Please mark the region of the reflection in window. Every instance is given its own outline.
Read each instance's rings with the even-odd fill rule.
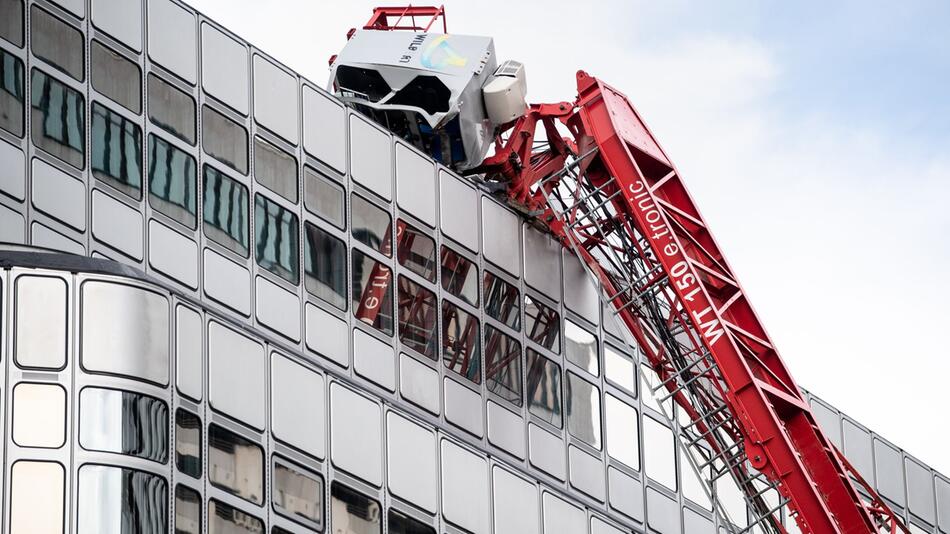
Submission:
[[[610,346],[605,344],[604,351],[604,367],[605,377],[610,381],[628,392],[632,395],[636,396],[636,367],[632,360],[627,356]]]
[[[0,0],[0,11],[6,15],[0,21],[0,37],[19,47],[23,46],[23,5],[22,0]]]
[[[526,336],[533,341],[546,348],[556,353],[560,352],[559,336],[560,332],[560,317],[558,312],[532,297],[525,295],[525,310]]]
[[[299,280],[298,251],[298,221],[296,215],[267,198],[257,193],[255,197],[255,240],[256,260],[259,266],[283,278],[293,284],[297,284]]]
[[[408,347],[433,360],[437,358],[436,353],[437,337],[436,333],[437,321],[437,300],[434,293],[420,286],[404,276],[400,275],[398,281],[399,338],[402,343]]]
[[[435,241],[430,237],[414,227],[400,220],[397,226],[397,234],[398,250],[397,255],[399,263],[411,271],[431,282],[435,282],[436,278],[435,249]]]
[[[479,324],[476,318],[447,301],[442,300],[442,317],[443,363],[446,368],[460,375],[477,384],[481,383]]]
[[[352,278],[353,292],[353,313],[356,318],[389,335],[393,334],[392,289],[392,273],[391,269],[354,248],[352,252],[353,256]]]
[[[484,281],[484,288],[485,310],[489,316],[507,325],[514,330],[520,330],[520,297],[518,289],[491,272],[485,270]]]
[[[248,230],[249,196],[247,187],[210,166],[205,164],[203,171],[203,228],[206,236],[216,242],[245,257],[248,252]]]
[[[638,415],[635,409],[613,395],[607,394],[605,398],[605,418],[606,448],[609,455],[631,468],[640,469],[639,454],[639,430]]]
[[[598,389],[578,376],[569,372],[567,378],[565,395],[566,399],[566,410],[568,425],[569,434],[600,450],[601,439],[600,398]]]
[[[474,263],[447,247],[441,246],[441,266],[442,286],[444,290],[453,295],[474,306],[478,306],[478,270]]]
[[[676,450],[674,434],[668,427],[650,417],[643,417],[644,448],[644,461],[646,474],[652,479],[662,484],[673,491],[677,491],[676,462]]]
[[[345,193],[343,187],[315,169],[304,166],[304,203],[306,208],[340,229],[345,229]]]
[[[78,534],[89,534],[161,533],[167,531],[168,499],[166,482],[162,477],[137,470],[86,464],[79,470]]]
[[[390,534],[435,534],[435,530],[430,526],[409,517],[391,508],[388,514],[388,528],[387,532]]]
[[[31,29],[30,33],[33,53],[80,82],[84,80],[84,40],[80,31],[44,10],[34,5],[30,13]]]
[[[25,95],[24,82],[25,73],[23,62],[0,48],[0,128],[22,138],[24,131],[24,99]],[[0,20],[0,25],[4,24]]]
[[[334,534],[382,534],[381,515],[381,508],[378,502],[339,483],[333,482],[331,488],[330,531]]]
[[[11,468],[9,500],[10,534],[62,534],[64,530],[64,513],[65,471],[59,463],[43,461],[16,461]]]
[[[149,182],[150,202],[153,208],[191,228],[196,228],[196,163],[194,158],[161,138],[151,134],[148,141],[149,161]]]
[[[319,298],[342,310],[346,310],[347,306],[346,265],[346,244],[341,240],[334,237],[322,229],[310,223],[305,223],[305,282],[307,290]]]
[[[41,71],[33,69],[31,76],[31,126],[33,143],[47,152],[79,169],[84,168],[85,148],[85,100],[79,92],[50,77]]]
[[[248,168],[248,135],[246,130],[240,125],[229,119],[217,111],[207,106],[202,107],[202,144],[205,152],[243,174],[247,174]]]
[[[565,355],[568,360],[596,377],[599,373],[598,350],[597,339],[594,335],[572,322],[565,320]]]
[[[168,454],[168,407],[164,401],[140,394],[116,390],[86,387],[82,390],[80,401],[80,443],[85,450],[112,452],[143,458],[165,464]]]
[[[256,504],[263,504],[263,479],[264,473],[263,452],[260,446],[234,433],[212,423],[208,428],[209,450],[209,481],[216,487]]]
[[[175,517],[174,534],[201,534],[201,527],[202,521],[201,510],[202,506],[200,494],[192,489],[178,483],[175,492]]]
[[[214,499],[210,499],[208,503],[208,515],[209,519],[208,530],[209,534],[260,534],[264,532],[264,524],[260,519],[238,509]]]
[[[141,196],[142,178],[141,174],[142,158],[142,132],[137,123],[94,102],[91,113],[92,120],[91,141],[92,160],[91,165],[93,175],[98,179],[108,183],[124,193],[138,200]]]
[[[527,367],[527,395],[530,413],[543,420],[559,428],[562,424],[561,389],[561,370],[557,364],[529,348],[526,353]]]
[[[99,92],[136,114],[141,113],[141,73],[137,65],[94,39],[91,44],[91,79],[93,87]]]
[[[294,157],[259,137],[254,138],[254,176],[258,183],[288,200],[295,203],[298,199],[298,174],[297,163]]]
[[[182,140],[192,145],[196,143],[196,106],[193,98],[150,72],[147,83],[149,119],[155,124]]]
[[[307,472],[277,459],[274,465],[272,498],[275,509],[286,517],[297,520],[303,520],[304,524],[320,530],[323,524],[323,497],[324,493],[323,478],[318,474]]]
[[[391,236],[391,218],[388,212],[380,208],[358,195],[353,195],[351,200],[352,218],[352,235],[356,240],[389,257],[392,251]]]
[[[202,447],[201,436],[202,428],[201,421],[198,416],[179,408],[176,412],[176,427],[175,432],[176,444],[175,449],[176,465],[179,472],[200,479],[202,475]]]
[[[490,325],[486,325],[485,354],[485,372],[487,389],[518,406],[522,405],[522,382],[521,349],[520,343]]]

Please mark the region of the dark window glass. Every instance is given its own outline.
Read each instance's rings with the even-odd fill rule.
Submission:
[[[240,125],[229,119],[222,114],[207,106],[203,106],[202,113],[202,142],[205,152],[243,174],[248,174],[248,135],[246,130]]]
[[[254,164],[254,175],[257,182],[289,201],[296,203],[298,199],[298,170],[296,158],[258,137],[255,137]]]
[[[93,87],[98,91],[136,114],[141,113],[141,88],[141,72],[136,64],[95,40],[91,44],[91,79]]]
[[[208,503],[208,513],[209,519],[208,530],[209,534],[260,534],[264,532],[264,524],[260,519],[238,509],[214,499],[210,499]]]
[[[175,497],[175,534],[201,534],[202,515],[201,512],[202,506],[200,493],[180,484],[176,486]]]
[[[305,223],[306,242],[305,255],[305,282],[307,290],[319,298],[342,310],[346,310],[347,306],[346,263],[346,244],[320,228],[310,223]]]
[[[401,274],[398,279],[399,335],[400,341],[408,347],[433,360],[437,358],[437,300],[434,293],[420,286]]]
[[[430,237],[419,230],[403,221],[399,220],[397,224],[397,238],[398,248],[397,255],[399,263],[411,271],[432,282],[436,281],[435,241]]]
[[[388,528],[387,532],[390,534],[435,534],[435,530],[430,526],[409,517],[395,510],[390,509],[388,515]]]
[[[84,39],[80,31],[44,10],[34,5],[30,12],[31,26],[31,40],[33,53],[38,57],[45,60],[58,69],[79,81],[84,81]]]
[[[390,268],[353,248],[352,284],[353,288],[353,313],[356,318],[389,335],[393,334],[392,297],[392,272]]]
[[[520,343],[490,325],[486,324],[485,347],[485,374],[488,390],[519,406],[522,404],[522,381],[521,348]]]
[[[556,353],[560,352],[559,336],[560,332],[560,317],[558,312],[535,299],[525,294],[525,316],[526,336],[533,341],[546,348]]]
[[[392,252],[391,229],[391,218],[388,212],[380,208],[358,195],[352,195],[351,203],[352,215],[352,234],[355,239],[380,252],[389,257]]]
[[[274,507],[280,514],[295,520],[301,521],[304,525],[321,530],[323,525],[323,505],[324,485],[322,476],[302,469],[277,459],[274,465],[272,498]]]
[[[25,97],[24,80],[25,74],[23,62],[0,48],[0,128],[22,138],[24,131],[24,101]]]
[[[85,99],[80,93],[45,74],[33,68],[31,76],[31,126],[33,143],[47,152],[80,169],[84,168],[85,148]]]
[[[147,83],[148,99],[148,113],[150,120],[170,133],[192,145],[196,143],[196,106],[193,98],[153,74],[149,74]]]
[[[599,374],[598,345],[596,336],[595,336],[583,328],[570,321],[565,321],[565,355],[567,360],[577,365],[595,376]]]
[[[141,199],[142,175],[142,132],[136,122],[128,119],[94,102],[91,113],[92,120],[91,141],[92,160],[91,166],[94,177],[113,186],[124,193],[136,199]]]
[[[167,531],[168,506],[168,495],[166,482],[162,477],[140,471],[107,466],[86,464],[81,467],[79,473],[78,534],[129,533],[163,533]]]
[[[207,237],[243,256],[248,256],[248,233],[249,195],[247,187],[210,166],[205,165],[203,169],[203,228]]]
[[[444,290],[474,306],[478,306],[478,269],[474,263],[447,247],[441,246],[441,264],[442,286]]]
[[[19,47],[23,46],[23,5],[22,0],[0,0],[0,13],[5,14],[0,19],[0,37],[14,44]]]
[[[565,396],[566,400],[566,410],[568,425],[568,430],[571,435],[599,449],[601,441],[600,397],[598,388],[573,373],[568,372],[567,376]]]
[[[562,424],[561,389],[561,370],[557,364],[529,348],[526,352],[527,368],[527,394],[529,411],[537,417],[560,428]]]
[[[520,295],[518,289],[491,272],[485,270],[484,281],[484,288],[485,310],[489,316],[507,325],[514,330],[520,330]]]
[[[267,198],[257,194],[255,198],[255,240],[256,260],[258,265],[294,284],[298,284],[299,278],[298,253],[298,221],[296,215]]]
[[[335,482],[331,484],[331,500],[330,531],[334,534],[382,534],[381,518],[382,512],[378,502],[339,483]]]
[[[198,479],[202,478],[202,442],[201,438],[202,426],[200,418],[196,415],[179,408],[176,412],[176,426],[175,435],[176,439],[175,454],[176,464],[178,471]]]
[[[113,452],[138,457],[162,463],[166,462],[168,454],[168,408],[165,402],[155,398],[134,393],[108,389],[92,388],[84,388],[81,393],[80,404],[80,443],[85,450]]]
[[[264,494],[263,480],[264,474],[263,451],[260,446],[230,431],[213,424],[208,428],[209,450],[209,482],[216,487],[256,504],[263,504]]]
[[[307,209],[341,229],[345,229],[345,192],[342,186],[311,167],[304,167],[304,202]]]
[[[148,140],[149,162],[148,174],[149,182],[150,202],[153,208],[191,228],[196,228],[196,163],[193,157],[151,133]]]
[[[445,367],[477,384],[481,382],[479,325],[478,319],[447,301],[442,300],[442,324],[443,362]]]

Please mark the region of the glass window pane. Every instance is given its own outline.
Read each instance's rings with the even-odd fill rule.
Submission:
[[[39,70],[33,69],[31,76],[31,126],[33,143],[47,152],[77,168],[83,169],[85,160],[85,99],[80,93],[66,86]]]
[[[175,517],[174,534],[201,534],[202,515],[201,512],[202,506],[200,494],[188,487],[178,484],[175,491]]]
[[[21,47],[23,43],[23,4],[22,0],[0,0],[0,11],[6,15],[0,21],[0,37],[12,43],[18,47]]]
[[[674,433],[663,424],[645,415],[643,423],[644,443],[644,461],[646,474],[652,479],[662,484],[673,491],[677,491],[676,462],[676,451]]]
[[[156,398],[129,392],[87,387],[82,390],[80,401],[80,444],[87,450],[113,452],[165,463],[168,455],[168,408],[165,402]]]
[[[258,137],[255,137],[254,164],[254,173],[256,181],[289,201],[296,203],[298,199],[298,171],[296,159],[289,154]]]
[[[525,294],[525,308],[526,336],[533,341],[546,348],[556,353],[560,353],[560,317],[557,311]]]
[[[110,98],[135,114],[140,114],[142,105],[141,98],[142,89],[141,72],[137,65],[101,43],[94,40],[91,44],[91,79],[93,87],[102,94]]]
[[[378,502],[341,484],[334,482],[331,486],[330,532],[334,534],[382,534],[381,515],[381,509]]]
[[[248,167],[248,135],[246,130],[240,125],[229,119],[222,114],[207,106],[202,107],[202,144],[205,152],[241,173],[247,175]]]
[[[507,325],[514,330],[520,330],[520,295],[518,289],[491,272],[485,271],[484,281],[485,311],[491,317]]]
[[[347,310],[346,257],[346,244],[320,228],[310,223],[305,223],[305,282],[307,290],[319,298],[342,310]]]
[[[551,424],[560,428],[562,424],[561,385],[561,370],[557,364],[529,348],[526,353],[527,363],[527,394],[530,412],[537,417]]]
[[[260,446],[234,433],[212,423],[208,428],[209,450],[209,481],[216,487],[256,504],[263,504],[264,491],[263,484],[264,469],[263,452]]]
[[[272,499],[275,509],[283,515],[296,520],[303,520],[305,525],[321,530],[323,525],[323,501],[324,489],[322,476],[303,470],[277,459],[274,466]]]
[[[13,393],[13,441],[23,447],[60,448],[66,441],[66,391],[57,384],[20,383],[15,386]]]
[[[255,235],[256,261],[260,266],[292,283],[297,284],[299,280],[298,239],[298,220],[296,215],[267,198],[257,194],[255,198]]]
[[[142,178],[142,131],[135,121],[130,120],[94,102],[92,106],[92,142],[91,146],[92,156],[91,168],[94,176],[137,200],[141,198]]]
[[[148,99],[148,113],[151,121],[175,136],[192,145],[196,143],[196,105],[192,97],[153,74],[149,74],[147,83]]]
[[[0,49],[0,127],[18,137],[22,137],[24,132],[24,105],[25,93],[24,84],[25,72],[23,62],[11,54]]]
[[[353,195],[351,200],[352,216],[352,235],[356,240],[389,257],[392,251],[391,232],[391,218],[388,212],[380,208],[358,195]]]
[[[567,376],[566,391],[566,409],[569,433],[596,448],[600,449],[601,437],[600,398],[598,388],[574,374],[569,372]]]
[[[208,530],[209,534],[260,534],[264,532],[264,524],[260,519],[231,506],[216,500],[210,499],[208,505],[208,513],[209,519]]]
[[[390,268],[374,260],[356,249],[352,249],[353,267],[352,275],[353,295],[353,313],[356,318],[389,335],[393,334],[392,289],[392,273]]]
[[[521,349],[520,343],[490,325],[486,325],[485,354],[485,372],[487,389],[518,406],[522,405],[522,382]]]
[[[478,306],[478,270],[475,264],[446,246],[441,247],[441,264],[442,286],[444,290],[474,306]]]
[[[481,370],[479,324],[477,318],[443,299],[442,304],[442,315],[443,363],[446,368],[477,384],[481,383]]]
[[[176,465],[179,472],[186,474],[195,478],[201,478],[203,469],[202,462],[202,444],[201,437],[202,427],[200,418],[196,415],[179,408],[176,412],[176,427],[175,431],[176,443],[175,449]]]
[[[605,377],[611,382],[627,391],[632,395],[636,396],[636,365],[628,356],[605,344],[604,351],[604,359]]]
[[[398,280],[399,326],[399,337],[401,342],[408,347],[433,360],[437,358],[436,354],[437,338],[436,334],[437,320],[437,302],[435,294],[413,282],[404,276],[400,275]]]
[[[388,514],[388,528],[387,532],[390,534],[435,534],[435,530],[430,526],[407,516],[391,508]]]
[[[595,336],[571,321],[565,320],[565,355],[567,360],[575,364],[595,376],[599,375],[599,369],[597,339]]]
[[[196,227],[196,200],[197,196],[196,185],[196,163],[193,157],[157,136],[150,134],[148,142],[149,160],[149,181],[150,203],[154,209],[172,218],[193,229]]]
[[[414,227],[400,220],[397,225],[398,259],[399,263],[406,268],[431,282],[435,282],[436,276],[435,251],[435,241],[430,237]]]
[[[64,512],[65,472],[62,466],[56,462],[34,461],[19,461],[14,463],[11,470],[9,515],[10,519],[10,534],[62,534],[64,530]]]
[[[84,81],[84,40],[80,31],[74,27],[64,22],[50,13],[34,5],[30,13],[31,27],[31,40],[33,53],[38,57],[45,60],[57,68],[79,81]]]
[[[168,505],[167,484],[161,477],[140,471],[99,465],[83,465],[79,472],[78,529],[79,534],[115,534],[167,532]]]
[[[247,187],[210,166],[205,165],[203,171],[203,226],[206,237],[245,257],[248,253],[248,233],[249,195]]]
[[[638,415],[636,409],[608,393],[605,398],[606,438],[606,446],[608,454],[615,459],[634,469],[640,470],[639,451],[639,430]]]
[[[304,202],[307,209],[341,229],[345,229],[345,192],[342,186],[316,170],[305,166],[304,171]]]

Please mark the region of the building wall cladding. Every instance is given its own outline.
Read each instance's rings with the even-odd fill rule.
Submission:
[[[103,517],[115,521],[114,492],[139,487],[143,510],[163,509],[149,519],[187,531],[223,531],[229,523],[307,532],[348,521],[353,532],[416,532],[410,518],[443,532],[715,532],[715,518],[673,441],[673,431],[648,394],[650,373],[613,325],[579,263],[498,201],[342,106],[315,85],[183,4],[168,0],[0,0],[0,239],[110,260],[137,268],[149,281],[51,270],[8,269],[2,278],[5,399],[4,527],[107,532]],[[922,532],[950,532],[950,481],[817,398],[811,400],[823,424],[855,465]],[[355,318],[361,292],[374,273],[388,276],[390,292],[371,325]],[[47,480],[64,506],[61,514],[31,514],[29,480]],[[478,357],[463,368],[453,356],[465,318],[477,325]],[[744,512],[734,491],[721,484],[718,497],[737,517]],[[400,308],[410,300],[428,307],[421,315]],[[95,510],[84,504],[91,494],[103,496]],[[62,425],[29,425],[40,418]]]

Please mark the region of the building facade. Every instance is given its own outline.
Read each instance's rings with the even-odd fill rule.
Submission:
[[[10,534],[156,532],[196,533],[329,532],[334,534],[713,533],[721,526],[676,441],[677,422],[663,418],[649,391],[654,378],[602,309],[597,289],[575,259],[484,190],[433,162],[219,25],[175,0],[0,0],[0,241],[8,243],[0,252],[0,360],[5,371],[2,392],[2,526]],[[950,480],[817,398],[811,399],[827,433],[917,532],[950,533]],[[736,517],[746,516],[738,490],[724,479],[713,494]]]

